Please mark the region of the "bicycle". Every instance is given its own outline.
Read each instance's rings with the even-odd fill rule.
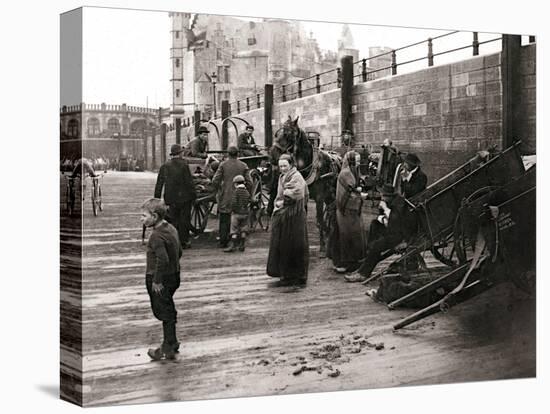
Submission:
[[[103,177],[103,174],[99,174],[94,176],[90,176],[92,180],[91,199],[93,212],[94,216],[97,216],[99,211],[103,211],[102,196],[100,179]]]

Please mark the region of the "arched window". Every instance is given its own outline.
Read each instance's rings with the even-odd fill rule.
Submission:
[[[99,135],[100,131],[100,121],[96,118],[90,118],[87,122],[87,132],[88,136],[95,136]]]
[[[75,137],[75,138],[79,136],[79,124],[77,120],[76,119],[72,119],[68,122],[67,135],[71,137]]]
[[[137,120],[132,122],[130,126],[130,135],[139,136],[141,136],[146,127],[147,123],[144,119],[140,119],[142,120]]]
[[[110,133],[120,133],[120,124],[118,119],[116,118],[112,118],[108,120],[108,129]]]

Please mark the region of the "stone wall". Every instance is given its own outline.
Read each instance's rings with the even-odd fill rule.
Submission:
[[[460,165],[480,150],[493,146],[500,148],[502,144],[502,98],[501,53],[495,53],[405,74],[380,79],[354,85],[352,95],[353,130],[356,134],[357,145],[365,145],[372,150],[377,150],[384,139],[391,139],[398,148],[405,152],[416,152],[423,162],[423,167],[431,182]],[[299,116],[299,125],[307,131],[318,131],[321,135],[321,141],[327,148],[339,146],[341,127],[341,89],[336,89],[298,99],[274,104],[272,124],[274,134],[290,115],[294,119]],[[520,130],[524,153],[534,153],[536,148],[536,85],[535,44],[521,47],[521,101]],[[255,127],[254,135],[258,144],[264,145],[264,107],[234,115],[249,122]],[[221,149],[221,121],[217,119],[216,124],[220,134],[218,138],[214,127],[210,125],[210,150]],[[229,145],[236,145],[237,130],[229,123]],[[234,118],[239,133],[244,131],[245,123]],[[185,127],[182,131],[182,144],[186,144]]]
[[[536,154],[536,45],[532,44],[522,47],[520,61],[520,82],[521,88],[520,103],[521,111],[519,120],[520,126],[520,135],[519,137],[522,141],[522,152],[526,154]]]
[[[400,150],[407,152],[416,152],[423,162],[423,166],[431,181],[453,169],[477,151],[495,145],[501,145],[502,105],[502,94],[500,64],[500,53],[497,53],[409,73],[355,85],[352,106],[355,131],[358,143],[376,147],[386,139],[391,139]]]

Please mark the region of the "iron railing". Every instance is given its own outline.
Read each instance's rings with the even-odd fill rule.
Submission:
[[[478,32],[472,32],[472,41],[462,46],[434,53],[434,41],[463,32],[457,31],[451,31],[443,34],[413,43],[353,62],[354,72],[354,84],[366,82],[384,77],[397,75],[400,67],[427,60],[428,67],[434,66],[438,57],[471,48],[473,57],[479,55],[479,46],[502,40],[502,36],[479,42]],[[340,88],[342,83],[341,67],[332,69],[274,88],[273,95],[273,103],[282,103]],[[258,93],[230,103],[229,115],[235,115],[264,107],[264,93]],[[405,51],[424,45],[426,51],[417,57],[398,62],[398,55]],[[389,63],[385,66],[374,68],[368,64],[386,56]]]

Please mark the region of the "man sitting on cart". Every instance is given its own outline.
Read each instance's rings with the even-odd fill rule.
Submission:
[[[421,162],[418,156],[413,153],[408,153],[405,158],[403,168],[401,172],[402,173],[401,182],[401,191],[404,197],[408,199],[421,192],[426,189],[427,183],[427,176],[420,168]]]
[[[254,127],[251,125],[247,125],[244,132],[238,136],[238,149],[241,156],[255,156],[259,155],[259,147],[255,143],[253,135]]]
[[[368,278],[378,263],[384,258],[383,253],[389,251],[394,251],[403,243],[408,241],[417,231],[417,222],[414,213],[410,211],[406,202],[403,197],[396,192],[394,187],[388,184],[384,184],[380,191],[382,198],[380,205],[380,214],[376,219],[372,221],[369,228],[366,257],[357,272],[345,276],[346,282],[362,282]]]
[[[207,158],[208,140],[209,129],[204,126],[200,126],[198,132],[198,136],[196,137],[188,143],[185,149],[184,155],[189,157],[202,158]]]

